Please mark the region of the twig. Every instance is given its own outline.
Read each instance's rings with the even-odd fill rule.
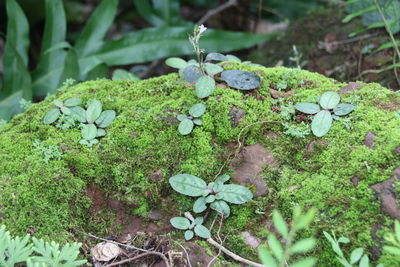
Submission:
[[[236,254],[232,252],[227,249],[211,238],[208,238],[207,240],[209,244],[210,244],[216,247],[236,261],[252,266],[257,267],[265,267],[263,264],[257,263],[246,259],[241,257]]]
[[[156,252],[138,248],[132,245],[128,245],[124,244],[114,241],[98,237],[93,235],[89,233],[88,236],[92,238],[107,242],[111,243],[128,248],[140,251],[147,253],[151,253],[152,254],[157,255],[163,259],[167,267],[170,267],[168,260],[165,255],[159,252]],[[141,254],[139,255],[143,255],[145,254]],[[132,257],[131,259],[133,259]],[[129,260],[128,258],[127,260]]]
[[[145,256],[151,255],[151,254],[155,255],[159,255],[161,253],[149,251],[148,252],[138,255],[132,258],[130,258],[116,262],[113,263],[105,266],[105,267],[109,267],[116,266],[126,263],[136,260]],[[169,266],[167,261],[166,263],[165,261],[167,267],[168,266]]]
[[[220,224],[217,232],[217,236],[220,243],[223,244],[223,242],[220,236],[220,232],[222,228],[223,220],[223,213],[221,216]],[[213,262],[219,257],[222,251],[221,250],[220,248],[218,251],[218,254],[215,256],[213,258],[208,264],[207,267],[210,267]]]
[[[184,246],[179,243],[178,242],[174,240],[174,242],[180,246],[182,248],[186,255],[189,266],[190,267],[192,267],[188,253]]]
[[[224,10],[232,6],[238,5],[237,4],[237,0],[229,0],[229,1],[215,8],[208,11],[197,23],[199,25],[203,24],[212,16],[223,11]]]

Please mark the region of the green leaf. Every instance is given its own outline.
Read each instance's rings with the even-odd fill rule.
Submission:
[[[299,217],[296,221],[293,227],[296,231],[299,230],[306,228],[313,222],[316,212],[316,210],[314,209],[309,209],[306,213],[300,216]]]
[[[45,115],[43,121],[46,124],[51,124],[55,122],[59,117],[61,114],[59,109],[57,108],[51,108]]]
[[[259,246],[258,250],[259,256],[260,259],[265,266],[272,267],[278,267],[278,265],[276,261],[273,257],[268,251],[267,248],[263,247],[264,246]]]
[[[97,131],[97,136],[95,137],[101,137],[106,135],[106,131],[104,129],[100,128],[98,128]]]
[[[324,231],[323,232],[324,236],[332,243],[335,243],[335,241],[332,236],[328,233]]]
[[[68,42],[64,41],[59,43],[58,43],[54,45],[50,48],[45,51],[44,50],[44,54],[46,54],[56,50],[65,49],[71,49],[73,48]]]
[[[213,76],[217,74],[222,72],[224,70],[221,66],[214,64],[210,63],[206,63],[205,62],[204,67],[208,75]]]
[[[96,51],[100,46],[103,42],[102,41],[109,28],[113,22],[116,14],[118,4],[118,0],[103,0],[94,11],[90,17],[76,42],[75,46],[77,50],[80,57],[90,54]]]
[[[353,12],[345,17],[342,21],[343,23],[347,23],[353,19],[354,18],[360,16],[364,14],[375,10],[376,8],[375,4],[370,6],[364,9],[354,12]]]
[[[368,255],[365,254],[361,259],[359,263],[359,267],[369,267],[369,260]]]
[[[226,70],[221,73],[221,79],[227,83],[230,87],[240,90],[251,90],[256,88],[260,86],[261,82],[261,80],[259,76],[251,72],[244,71],[238,70]]]
[[[193,129],[194,125],[193,121],[189,119],[185,118],[187,119],[182,120],[179,125],[178,128],[179,133],[182,135],[187,135],[191,133]]]
[[[207,185],[205,181],[195,176],[188,174],[179,174],[174,176],[169,179],[169,182],[174,190],[182,194],[195,197],[200,196],[202,196],[205,191],[207,191]]]
[[[86,118],[89,123],[92,123],[96,121],[99,117],[102,111],[102,105],[100,101],[95,99],[92,99],[88,104],[88,106],[86,112]]]
[[[284,257],[284,252],[283,248],[281,244],[278,240],[274,234],[269,234],[268,237],[268,244],[273,254],[280,262],[283,261]]]
[[[193,122],[195,125],[201,126],[202,125],[202,121],[199,119],[194,119]]]
[[[338,93],[334,92],[325,92],[320,98],[319,102],[322,108],[327,109],[332,109],[338,105],[340,101],[340,97]]]
[[[200,224],[201,225],[196,225],[194,229],[194,233],[195,232],[197,236],[207,239],[211,237],[211,234],[209,230],[204,226]]]
[[[338,116],[343,116],[348,114],[354,110],[355,108],[355,106],[350,104],[338,104],[333,110],[334,114]]]
[[[64,106],[63,102],[61,100],[57,99],[56,98],[53,102],[55,106],[59,107],[60,108]]]
[[[350,242],[351,241],[347,238],[345,237],[341,237],[338,239],[338,243],[345,243],[346,244]]]
[[[182,120],[187,119],[187,115],[183,114],[179,114],[177,117],[177,119],[180,121],[184,121]]]
[[[191,83],[197,82],[200,78],[204,76],[199,67],[194,65],[189,65],[183,69],[183,75],[186,82]]]
[[[189,114],[194,117],[197,118],[201,116],[205,113],[206,109],[206,106],[204,104],[200,103],[193,105],[189,110]]]
[[[206,63],[208,61],[220,62],[222,61],[226,61],[229,59],[226,56],[220,53],[213,52],[208,54],[207,55],[205,59]]]
[[[324,135],[330,130],[332,123],[333,119],[330,112],[325,110],[321,110],[323,111],[318,112],[314,118],[313,117],[311,128],[314,135],[318,137],[322,137]]]
[[[176,57],[170,57],[172,58],[168,58],[165,62],[165,64],[173,68],[182,69],[186,67],[188,65],[186,61],[180,58]]]
[[[394,230],[397,241],[400,242],[400,221],[396,220],[394,226]]]
[[[227,56],[226,54],[227,60],[232,61],[241,62],[241,60],[237,57],[233,55],[228,54]]]
[[[83,110],[83,108],[79,106],[76,106],[71,108],[72,115],[76,116],[77,120],[82,123],[86,122],[86,112],[84,108]]]
[[[218,200],[220,201],[215,201],[210,204],[210,207],[215,210],[223,214],[224,219],[225,218],[229,217],[230,213],[230,208],[228,204],[224,201],[222,200]]]
[[[206,201],[207,203],[211,203],[215,201],[215,196],[214,195],[210,195],[206,197]]]
[[[82,103],[82,99],[80,98],[70,98],[64,101],[64,106],[68,107],[72,107],[80,105]]]
[[[311,267],[315,265],[317,261],[317,259],[315,258],[309,257],[300,260],[294,263],[289,265],[289,267]]]
[[[215,183],[222,183],[222,184],[226,182],[230,179],[230,176],[226,174],[224,174],[219,176],[218,176],[216,180],[215,179]]]
[[[186,230],[188,231],[185,231],[184,238],[185,236],[185,240],[191,240],[193,238],[194,234],[194,232],[190,230]]]
[[[199,198],[195,201],[195,202],[193,206],[193,211],[196,213],[200,213],[207,209],[206,202],[207,204],[206,199],[205,197],[201,197]]]
[[[306,253],[313,249],[316,243],[316,240],[313,238],[306,238],[297,242],[293,245],[290,248],[289,253],[292,254],[302,253]]]
[[[79,60],[77,55],[75,49],[70,49],[67,54],[65,58],[64,64],[60,79],[58,85],[59,85],[68,79],[80,80],[80,71]]]
[[[184,230],[189,229],[191,223],[190,222],[187,218],[181,217],[173,217],[175,218],[171,218],[170,221],[171,225],[177,229]]]
[[[273,214],[272,215],[274,226],[279,233],[286,239],[287,239],[288,235],[288,229],[287,225],[279,211],[275,210],[273,210]]]
[[[350,257],[350,263],[353,264],[354,264],[360,260],[364,252],[363,248],[357,248],[353,250]]]
[[[295,105],[295,109],[299,110],[301,112],[308,114],[315,114],[319,112],[321,110],[319,105],[311,103],[300,103]]]
[[[245,187],[238,185],[234,184],[231,184],[227,185],[223,185],[223,187],[222,191],[217,194],[220,197],[224,200],[230,203],[237,204],[242,204],[252,199],[253,195],[250,190]]]
[[[392,246],[385,246],[384,245],[383,250],[393,255],[400,256],[400,248],[399,248]]]
[[[89,140],[94,139],[97,135],[97,129],[95,125],[93,124],[84,124],[82,127],[81,131],[81,135],[85,140]]]
[[[70,115],[71,114],[71,110],[68,108],[64,106],[60,108],[61,112],[66,115]]]
[[[97,126],[101,128],[105,128],[109,126],[115,118],[116,116],[116,112],[113,110],[106,110],[102,112],[98,118],[95,122]]]
[[[124,69],[115,69],[113,72],[112,76],[112,80],[128,80],[139,81],[140,79],[136,76],[130,72]]]
[[[65,50],[56,50],[46,53],[49,49],[60,43],[65,41],[66,31],[66,19],[62,0],[45,0],[46,14],[46,20],[42,42],[39,63],[32,74],[33,80],[33,91],[35,96],[40,96],[55,92],[58,87],[61,83],[61,77],[64,67],[64,63],[67,53]]]
[[[208,76],[201,76],[197,81],[195,85],[195,92],[197,97],[202,99],[211,95],[215,89],[216,88],[214,79]]]

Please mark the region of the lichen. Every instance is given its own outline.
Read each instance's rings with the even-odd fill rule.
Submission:
[[[112,233],[113,216],[108,216],[103,220],[93,219],[90,200],[86,195],[86,187],[93,182],[109,196],[122,201],[132,214],[144,217],[153,209],[160,209],[165,216],[173,216],[172,209],[180,214],[192,208],[193,199],[174,192],[169,186],[168,178],[179,173],[189,173],[208,181],[213,180],[229,152],[228,143],[235,143],[239,133],[245,126],[258,121],[285,121],[282,116],[272,110],[273,101],[269,91],[289,70],[285,68],[267,68],[229,63],[224,69],[238,68],[256,72],[262,77],[262,87],[254,92],[246,93],[228,88],[219,87],[206,101],[197,99],[192,89],[179,80],[176,73],[139,82],[100,80],[81,83],[31,107],[28,111],[17,116],[0,130],[0,213],[4,215],[0,222],[15,234],[24,234],[29,229],[35,229],[35,235],[63,242],[75,239],[85,241],[85,231],[99,234]],[[365,84],[359,89],[342,97],[357,100],[357,109],[350,114],[352,131],[339,121],[334,123],[327,135],[319,139],[309,134],[303,138],[284,134],[285,128],[280,124],[258,124],[250,127],[241,135],[244,145],[259,143],[272,152],[279,165],[277,170],[264,170],[261,175],[267,182],[269,194],[244,205],[232,207],[232,216],[225,221],[221,236],[227,235],[226,247],[243,256],[256,260],[256,252],[244,243],[240,232],[249,231],[255,235],[264,228],[262,223],[269,219],[269,212],[274,208],[280,209],[286,218],[290,218],[292,206],[298,205],[319,210],[316,220],[309,232],[319,236],[319,244],[314,253],[320,256],[319,266],[333,266],[334,255],[327,242],[321,236],[321,232],[334,230],[338,236],[348,236],[353,242],[344,250],[377,245],[371,234],[371,226],[388,219],[381,211],[379,202],[369,186],[390,178],[393,169],[399,165],[399,157],[392,154],[400,139],[400,118],[390,111],[382,109],[377,103],[399,103],[400,97],[377,84]],[[80,134],[78,129],[62,130],[41,121],[55,98],[63,100],[71,97],[80,97],[85,101],[95,98],[101,100],[105,109],[116,110],[117,116],[98,145],[90,148],[79,144]],[[344,84],[315,73],[300,71],[289,77],[294,94],[283,99],[282,105],[307,101],[327,91],[338,91]],[[181,136],[177,130],[176,114],[186,113],[191,106],[200,102],[206,103],[207,111],[202,117],[203,125],[195,128],[189,136]],[[61,160],[51,159],[46,165],[31,143],[38,138],[48,145],[63,147]],[[246,114],[235,128],[229,114],[233,105]],[[363,145],[365,134],[369,131],[377,134],[373,150]],[[350,180],[355,175],[360,179],[356,188]],[[150,179],[157,170],[162,174],[158,180]],[[311,142],[316,142],[313,150],[304,149]],[[276,138],[267,137],[269,132],[279,133]],[[386,262],[394,260],[385,254]],[[229,163],[222,171],[229,172]],[[326,144],[318,144],[318,139]]]

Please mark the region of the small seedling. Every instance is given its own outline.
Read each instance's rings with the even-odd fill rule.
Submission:
[[[34,149],[35,151],[39,151],[42,155],[43,158],[42,159],[46,164],[52,159],[60,160],[62,155],[62,153],[59,148],[58,146],[54,146],[50,145],[47,146],[43,144],[40,140],[36,139],[33,142]]]
[[[200,197],[195,202],[193,206],[193,211],[196,213],[201,213],[207,209],[207,204],[210,204],[210,207],[220,213],[226,218],[230,215],[230,208],[228,203],[237,204],[242,204],[250,201],[253,197],[253,195],[249,189],[240,185],[232,184],[225,185],[224,183],[230,179],[229,175],[222,175],[217,178],[215,182],[211,182],[207,185],[205,181],[195,176],[188,174],[179,174],[170,178],[169,181],[174,190],[182,194],[194,197]]]
[[[393,255],[398,256],[400,257],[400,222],[395,220],[394,231],[393,233],[389,233],[384,236],[385,241],[390,245],[385,245],[383,248],[383,250]]]
[[[199,237],[207,239],[211,238],[211,234],[209,230],[209,229],[202,225],[204,221],[204,217],[197,217],[196,219],[192,216],[190,212],[185,212],[185,217],[175,217],[170,220],[170,222],[174,228],[181,230],[186,230],[184,235],[186,240],[189,240],[193,238],[195,233]]]
[[[73,109],[78,106],[82,103],[82,99],[80,98],[71,98],[64,101],[58,100],[59,99],[54,100],[54,106],[45,114],[44,119],[43,118],[45,124],[51,124],[58,120],[58,118],[62,115],[60,114],[70,115],[73,113]]]
[[[300,103],[295,105],[295,108],[299,111],[310,115],[316,114],[313,118],[311,128],[315,136],[320,137],[326,134],[330,129],[332,125],[333,119],[339,120],[339,116],[344,116],[348,114],[353,111],[356,107],[350,104],[339,104],[340,100],[339,94],[335,92],[326,92],[319,98],[319,104],[309,103]]]
[[[340,243],[345,244],[351,243],[349,239],[345,237],[341,237],[337,239],[333,231],[331,235],[323,230],[323,232],[324,236],[328,239],[334,252],[337,254],[336,259],[345,267],[351,267],[355,266],[364,267],[368,267],[370,266],[369,261],[370,263],[370,260],[367,254],[364,254],[364,249],[362,248],[357,248],[352,251],[349,260],[347,259],[346,258],[343,252],[340,247]],[[383,264],[379,264],[375,267],[383,267]]]
[[[187,135],[191,133],[194,127],[194,125],[202,125],[202,121],[198,118],[200,117],[204,114],[206,110],[206,106],[201,103],[200,103],[193,105],[189,110],[189,116],[182,114],[178,115],[177,118],[180,122],[178,129],[181,135]]]

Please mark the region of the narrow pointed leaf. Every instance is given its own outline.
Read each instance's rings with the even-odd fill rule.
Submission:
[[[281,244],[275,236],[276,235],[270,234],[268,236],[268,244],[274,256],[280,261],[282,261],[284,257],[284,253],[283,248]]]
[[[313,238],[305,238],[307,239],[303,239],[297,242],[293,245],[292,246],[289,251],[290,254],[305,253],[306,253],[313,249],[316,243],[316,240]]]
[[[288,229],[287,225],[282,216],[277,210],[273,210],[273,217],[272,215],[274,226],[279,233],[286,239],[288,236]]]
[[[264,265],[270,267],[278,267],[278,265],[276,261],[272,255],[268,252],[267,248],[260,246],[258,249],[259,257]]]
[[[182,194],[195,197],[198,196],[202,196],[205,191],[207,191],[207,185],[205,181],[195,176],[188,174],[179,174],[174,176],[169,179],[169,182],[174,190]]]
[[[80,79],[80,71],[79,60],[76,52],[75,49],[70,49],[67,54],[65,58],[64,64],[59,83],[58,85],[62,84],[64,82],[68,79],[73,79],[77,81]]]

